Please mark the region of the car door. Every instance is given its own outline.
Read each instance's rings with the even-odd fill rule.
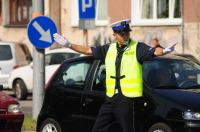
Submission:
[[[62,62],[63,60],[64,62],[64,59],[58,63],[55,63],[59,61],[55,60],[58,58],[55,58],[60,56],[57,56],[57,53],[52,53],[50,54],[46,54],[45,57],[45,83],[47,83],[53,74],[55,72]],[[57,57],[52,57],[55,56]],[[61,58],[62,60],[62,57]]]
[[[100,62],[101,61],[96,61],[96,63],[93,67],[92,72],[91,72],[88,84],[85,90],[84,90],[82,102],[81,114],[82,116],[82,123],[84,132],[90,132],[92,129],[96,119],[97,115],[102,104],[104,103],[106,94],[106,81],[105,83],[106,75],[105,64]],[[136,130],[141,130],[142,124],[145,119],[145,116],[147,116],[149,112],[151,104],[150,103],[149,96],[149,92],[150,91],[146,90],[146,86],[144,86],[145,88],[144,96],[143,97],[135,98],[135,105],[134,103],[135,109],[135,119],[137,120],[135,123],[136,127],[137,126]],[[109,131],[113,131],[117,132],[119,130],[115,123],[110,127]],[[142,121],[141,119],[142,117]]]
[[[146,123],[147,119],[151,117],[153,113],[153,112],[156,108],[157,104],[155,104],[156,95],[154,91],[152,90],[151,85],[155,76],[154,71],[153,74],[151,69],[155,68],[153,67],[157,67],[159,66],[152,61],[148,61],[143,63],[143,95],[142,97],[138,97],[134,99],[134,109],[135,113],[134,118],[135,116],[135,121],[136,131],[143,131],[144,127],[145,128],[144,124]],[[152,73],[152,76],[150,77],[149,78],[149,73]],[[158,81],[157,83],[159,83]]]
[[[86,89],[84,91],[82,101],[81,116],[82,114],[82,128],[83,132],[89,132],[91,131],[94,124],[99,110],[102,104],[104,103],[105,99],[105,85],[102,83],[105,83],[105,65],[101,65],[100,62],[101,61],[95,61],[94,66],[93,64],[93,69],[91,70],[91,74],[90,74]]]
[[[59,121],[61,126],[63,129],[63,131],[67,131],[71,130],[75,132],[80,130],[81,123],[80,125],[81,117],[80,113],[81,105],[81,99],[83,90],[85,85],[85,81],[87,76],[87,74],[92,64],[92,60],[78,60],[80,61],[76,61],[68,63],[67,63],[60,68],[59,74],[57,74],[51,85],[53,85],[49,88],[53,90],[48,90],[48,96],[51,96],[49,101],[47,102],[53,107],[51,113],[56,113],[56,117]]]
[[[136,127],[135,126],[136,131],[144,131],[142,130],[146,127],[144,125],[146,120],[152,115],[152,109],[156,108],[155,107],[155,103],[154,105],[151,100],[152,100],[150,95],[152,95],[152,91],[150,90],[146,84],[144,84],[143,88],[144,90],[143,95],[142,97],[138,97],[134,99],[134,115],[135,121],[134,123]]]

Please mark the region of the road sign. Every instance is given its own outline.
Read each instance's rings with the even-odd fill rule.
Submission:
[[[82,29],[90,29],[95,28],[95,13],[96,15],[95,10],[95,1],[97,0],[79,0],[79,28]]]
[[[79,0],[79,19],[95,19],[95,0]]]
[[[55,23],[48,17],[44,16],[40,16],[38,17],[37,17],[30,21],[28,25],[28,37],[31,43],[36,47],[40,49],[42,49],[46,48],[50,46],[54,43],[53,36],[54,33],[57,33],[57,29]]]

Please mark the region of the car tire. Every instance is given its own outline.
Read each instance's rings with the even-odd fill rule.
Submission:
[[[153,125],[149,128],[148,132],[172,132],[172,130],[167,124],[163,123],[157,123]]]
[[[14,86],[14,93],[17,99],[21,100],[25,100],[27,97],[27,89],[25,83],[21,80],[19,79],[15,81]]]
[[[43,121],[39,130],[39,132],[62,132],[61,128],[58,122],[51,118],[46,119],[45,121]]]

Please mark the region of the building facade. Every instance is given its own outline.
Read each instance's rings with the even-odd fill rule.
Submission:
[[[191,53],[200,59],[200,54],[198,51],[200,43],[200,12],[197,10],[200,6],[200,0],[96,0],[96,21],[95,19],[96,28],[88,30],[88,45],[101,45],[113,41],[112,32],[110,24],[116,21],[123,19],[130,18],[132,22],[131,23],[132,30],[131,37],[139,41],[143,41],[148,44],[152,38],[158,38],[161,44],[165,47],[169,46],[172,43],[178,41],[177,50],[178,53]],[[27,24],[31,18],[32,8],[31,0],[0,0],[0,39],[7,41],[18,41],[26,43],[32,50],[32,46],[27,38],[27,30],[26,28]],[[68,38],[72,42],[80,44],[83,44],[84,38],[83,30],[79,29],[78,22],[79,24],[78,7],[78,0],[45,0],[45,9],[44,14],[52,18],[56,24],[58,29],[60,33]],[[57,47],[57,45],[52,45],[53,48]]]

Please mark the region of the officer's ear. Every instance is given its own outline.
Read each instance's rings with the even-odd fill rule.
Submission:
[[[115,32],[113,32],[113,36],[116,37],[117,33]]]

